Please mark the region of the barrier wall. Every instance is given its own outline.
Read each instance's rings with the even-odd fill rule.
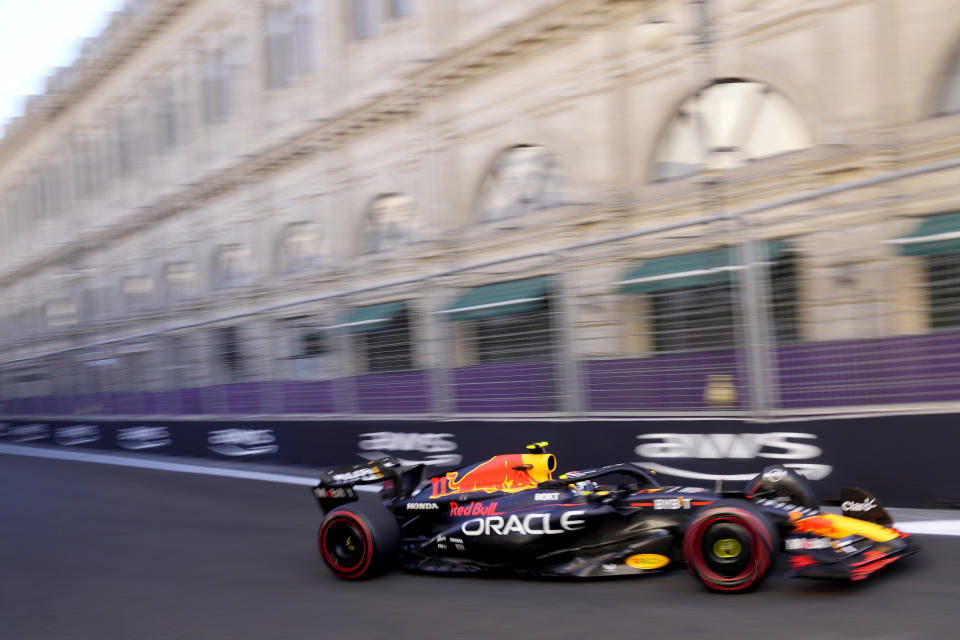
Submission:
[[[843,486],[860,486],[876,494],[887,506],[918,507],[960,504],[960,476],[954,471],[955,453],[950,440],[957,417],[954,413],[759,423],[739,420],[687,421],[652,420],[634,421],[343,421],[142,421],[86,420],[0,421],[0,441],[5,442],[295,465],[323,466],[353,463],[390,454],[410,463],[425,462],[434,473],[499,453],[521,450],[526,443],[546,439],[559,460],[560,471],[620,462],[635,462],[657,471],[662,483],[711,486],[720,478],[726,488],[736,489],[766,465],[780,463],[799,469],[812,480],[822,498],[836,498]]]

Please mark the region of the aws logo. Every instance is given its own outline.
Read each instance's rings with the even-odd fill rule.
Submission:
[[[373,460],[394,454],[405,465],[423,464],[430,466],[457,466],[462,462],[462,456],[455,452],[458,448],[452,433],[446,433],[370,432],[361,434],[358,446],[364,452],[357,454],[362,458]],[[418,452],[427,455],[403,455],[407,452]]]
[[[171,445],[172,441],[169,429],[165,426],[153,426],[142,425],[121,429],[117,432],[116,441],[120,447],[130,450],[140,450],[160,448]]]
[[[676,459],[680,458],[706,460],[735,459],[747,460],[758,458],[780,460],[808,460],[817,458],[822,455],[822,450],[811,442],[818,438],[814,434],[791,432],[773,432],[769,433],[722,433],[700,434],[660,433],[638,435],[637,439],[646,441],[636,447],[635,452],[645,460],[637,463],[647,468],[676,477],[710,480],[750,480],[756,473],[721,475],[703,473],[648,461],[652,459]],[[830,465],[811,463],[784,462],[784,466],[791,468],[812,480],[818,480],[826,477],[833,471]]]
[[[74,446],[93,443],[101,439],[101,435],[98,427],[94,425],[71,425],[56,428],[54,432],[54,439],[56,443],[65,446]]]
[[[276,453],[279,448],[276,444],[276,439],[273,429],[230,428],[212,431],[208,434],[207,443],[208,449],[221,455],[234,457],[241,456],[252,456]]]

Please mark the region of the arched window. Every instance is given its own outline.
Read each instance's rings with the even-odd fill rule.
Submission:
[[[532,212],[566,204],[570,204],[574,201],[572,185],[568,175],[560,163],[556,154],[546,147],[531,145],[519,145],[507,149],[496,157],[483,180],[479,193],[477,208],[479,219],[483,221],[498,220],[525,215]]]
[[[811,147],[812,139],[800,114],[785,98],[766,84],[740,80],[718,81],[686,99],[681,105],[659,140],[655,151],[654,180],[669,180],[694,174],[702,169],[717,170],[736,168],[757,160]]]
[[[283,273],[290,273],[306,271],[315,267],[319,264],[320,254],[320,242],[321,238],[318,226],[315,222],[294,222],[286,226],[281,234],[279,250],[279,271]]]
[[[409,195],[401,193],[389,193],[379,195],[373,200],[368,209],[365,222],[365,252],[373,253],[391,250],[415,241],[419,238],[422,226],[415,199]]]
[[[945,76],[943,77],[941,86],[938,93],[934,107],[934,115],[945,115],[949,114],[960,113],[960,48],[955,53]]]

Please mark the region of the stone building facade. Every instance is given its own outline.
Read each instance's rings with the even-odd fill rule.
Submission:
[[[747,345],[754,350],[732,364],[664,363],[684,401],[652,410],[779,406],[742,381],[797,356],[775,351],[778,345],[854,343],[867,367],[891,347],[861,341],[932,335],[960,326],[950,282],[960,222],[948,218],[960,199],[956,150],[960,141],[960,17],[949,0],[267,0],[131,0],[71,68],[60,70],[7,128],[0,146],[0,381],[4,400],[294,380],[345,380],[378,373],[425,371],[430,389],[416,413],[455,411],[459,369],[510,361],[500,351],[553,359],[550,410],[599,410],[616,376],[591,381],[593,363]],[[854,388],[838,405],[926,401],[929,397],[861,397]],[[779,384],[800,387],[828,357],[820,353]],[[652,386],[657,373],[622,372],[637,393]],[[743,259],[784,268],[741,276]],[[707,294],[732,274],[738,278],[734,293]],[[357,398],[333,413],[365,413]],[[690,299],[678,295],[677,278],[689,278]],[[647,410],[612,402],[606,409]]]

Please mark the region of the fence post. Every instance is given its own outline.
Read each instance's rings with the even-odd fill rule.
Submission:
[[[358,405],[356,389],[356,378],[353,374],[352,359],[353,355],[351,351],[352,342],[350,334],[342,328],[333,328],[333,335],[337,364],[338,374],[333,383],[334,389],[333,399],[335,413],[349,415],[358,413]],[[334,311],[335,324],[341,322],[344,315],[344,308],[338,301],[334,305]]]
[[[550,291],[555,304],[551,305],[552,322],[557,340],[556,366],[560,378],[558,388],[560,394],[558,408],[565,413],[578,414],[584,410],[584,396],[580,370],[574,345],[575,333],[575,312],[569,289],[569,275],[560,271],[550,278]],[[557,253],[556,264],[562,267],[566,262],[562,253]]]
[[[740,308],[743,326],[741,339],[745,341],[746,364],[750,397],[750,408],[759,418],[769,414],[778,406],[777,371],[771,346],[774,342],[775,331],[771,323],[770,304],[769,267],[762,241],[757,241],[743,218],[738,215],[737,220],[742,239],[738,246],[739,262],[742,267],[740,282]]]
[[[435,312],[444,305],[446,289],[441,284],[436,284],[441,278],[431,278],[430,291],[436,295],[427,297],[428,308],[423,310],[424,326],[423,334],[428,346],[428,361],[430,368],[428,375],[429,382],[430,404],[432,411],[441,416],[448,416],[455,411],[451,373],[451,353],[456,349],[450,336],[449,322]]]

